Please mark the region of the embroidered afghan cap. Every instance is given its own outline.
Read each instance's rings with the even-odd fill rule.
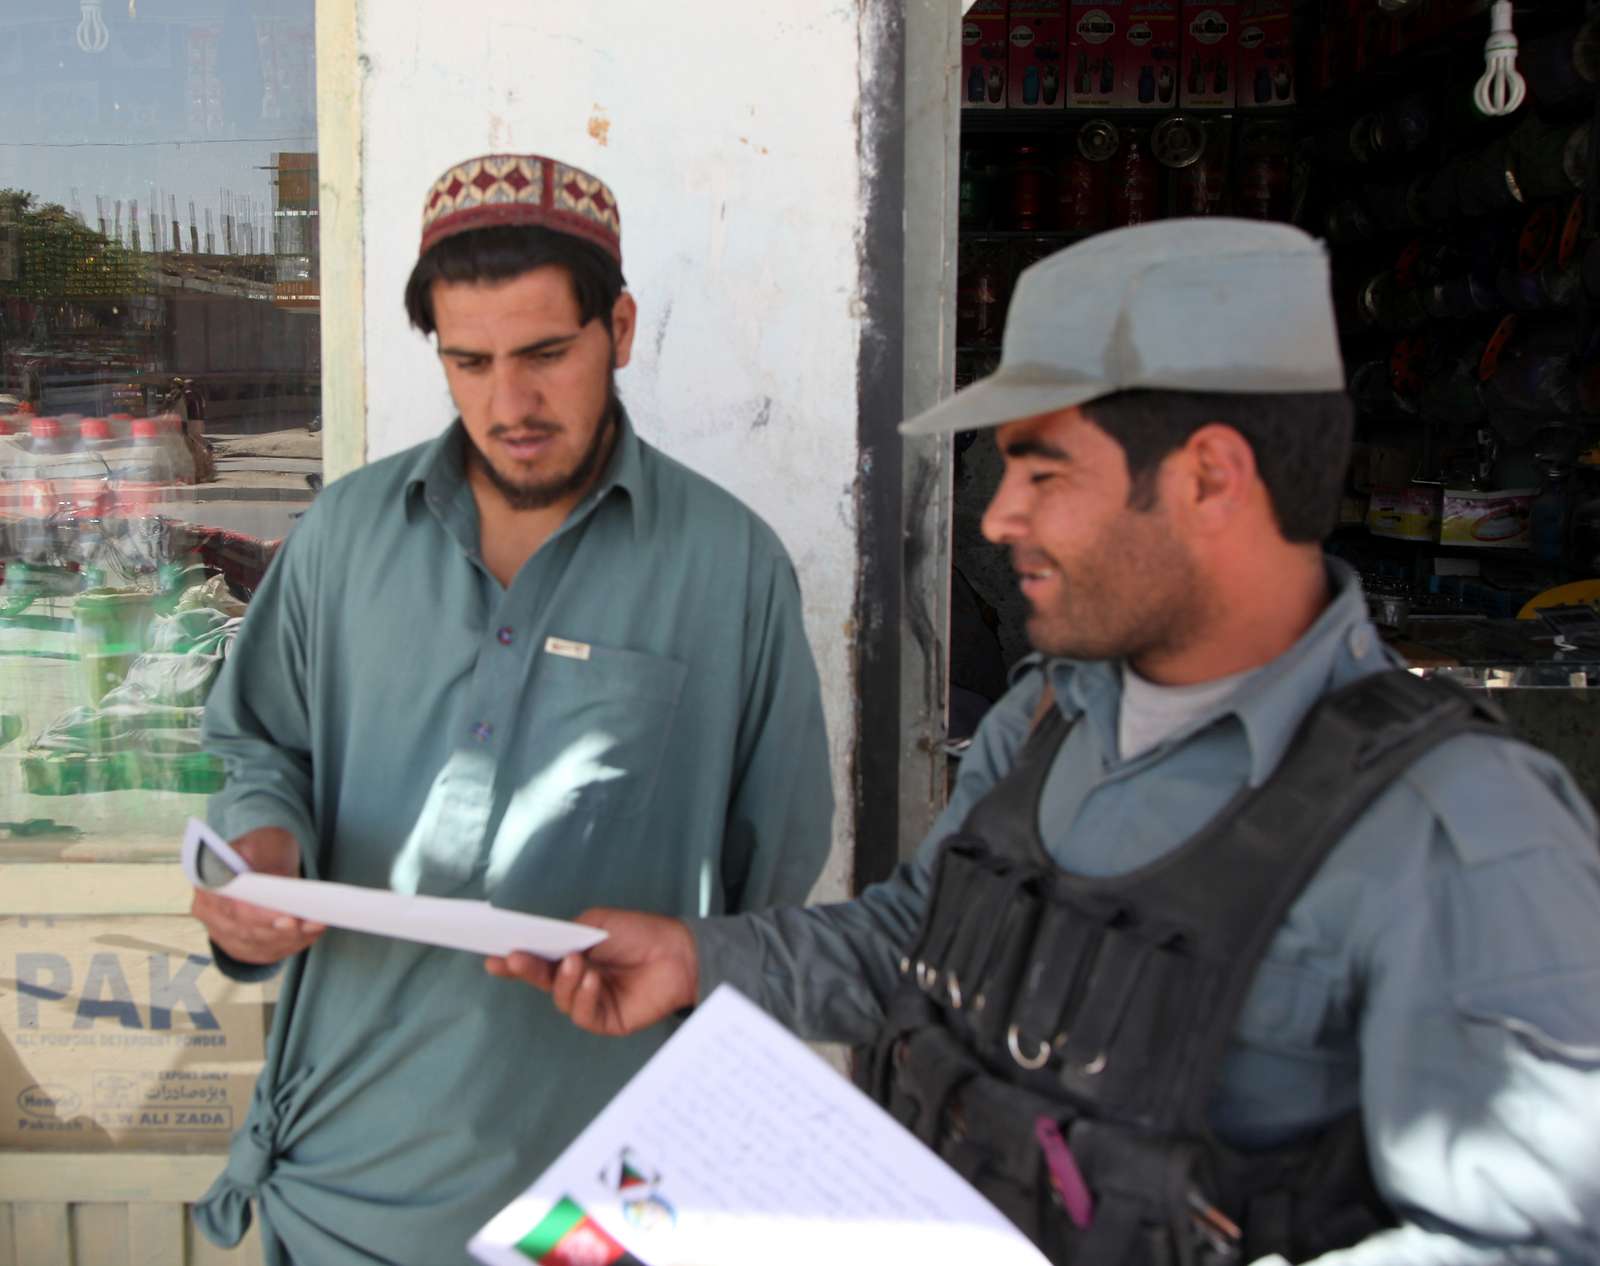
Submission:
[[[497,226],[542,227],[581,238],[601,248],[621,266],[620,215],[616,200],[604,182],[582,170],[539,155],[487,155],[469,159],[451,168],[431,187],[425,203],[419,255],[443,239],[462,232]]]

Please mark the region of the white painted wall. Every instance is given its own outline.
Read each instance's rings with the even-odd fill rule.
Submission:
[[[603,5],[550,0],[370,0],[361,7],[367,456],[381,457],[435,434],[453,415],[430,345],[405,325],[401,293],[416,252],[422,196],[436,176],[459,159],[489,151],[537,151],[570,161],[606,179],[621,203],[626,274],[641,311],[641,335],[618,384],[643,436],[739,495],[778,530],[799,568],[809,632],[823,681],[839,807],[834,853],[818,897],[847,892],[850,850],[849,761],[854,730],[849,641],[858,562],[853,485],[857,459],[857,359],[860,322],[856,236],[862,219],[856,121],[863,41],[857,4],[819,0],[613,0]]]

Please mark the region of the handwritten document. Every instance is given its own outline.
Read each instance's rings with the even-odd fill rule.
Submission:
[[[946,1164],[761,1010],[726,985],[712,995],[537,1182],[485,1226],[468,1247],[485,1266],[767,1266],[901,1262],[1046,1266],[1039,1251]]]
[[[585,950],[605,939],[605,933],[590,927],[495,907],[485,902],[415,895],[338,883],[259,874],[204,823],[191,818],[185,836],[181,861],[191,883],[237,900],[330,926],[493,956],[503,956],[519,950],[552,960]]]

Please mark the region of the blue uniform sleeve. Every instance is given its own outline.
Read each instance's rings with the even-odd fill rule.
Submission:
[[[1600,858],[1593,815],[1555,763],[1519,744],[1497,743],[1495,753],[1482,751],[1433,796],[1438,814],[1424,890],[1384,910],[1384,925],[1369,947],[1361,1037],[1362,1103],[1374,1178],[1403,1225],[1316,1261],[1318,1266],[1573,1266],[1600,1261]]]
[[[691,921],[700,961],[699,994],[704,999],[718,984],[731,983],[792,1030],[809,1040],[860,1043],[873,1037],[898,973],[897,962],[918,933],[939,844],[961,824],[970,808],[1008,768],[1026,733],[1041,690],[1042,675],[1030,672],[988,713],[963,761],[952,799],[910,862],[901,864],[890,878],[867,889],[854,901],[807,908],[776,908],[759,915]]]

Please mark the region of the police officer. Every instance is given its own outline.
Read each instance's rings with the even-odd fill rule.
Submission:
[[[1320,1266],[1469,1266],[1600,1261],[1600,862],[1594,813],[1558,762],[1507,734],[1485,702],[1405,673],[1374,632],[1355,574],[1321,552],[1347,470],[1351,425],[1322,249],[1290,226],[1211,220],[1158,223],[1100,235],[1030,267],[1015,291],[999,371],[903,427],[912,435],[992,427],[1006,466],[983,530],[1012,553],[1036,650],[978,731],[950,804],[913,861],[848,904],[688,921],[603,909],[584,916],[611,938],[554,970],[522,955],[491,966],[545,988],[583,1029],[631,1033],[731,982],[806,1038],[856,1043],[865,1086],[1060,1261],[1105,1266],[1316,1259]]]

